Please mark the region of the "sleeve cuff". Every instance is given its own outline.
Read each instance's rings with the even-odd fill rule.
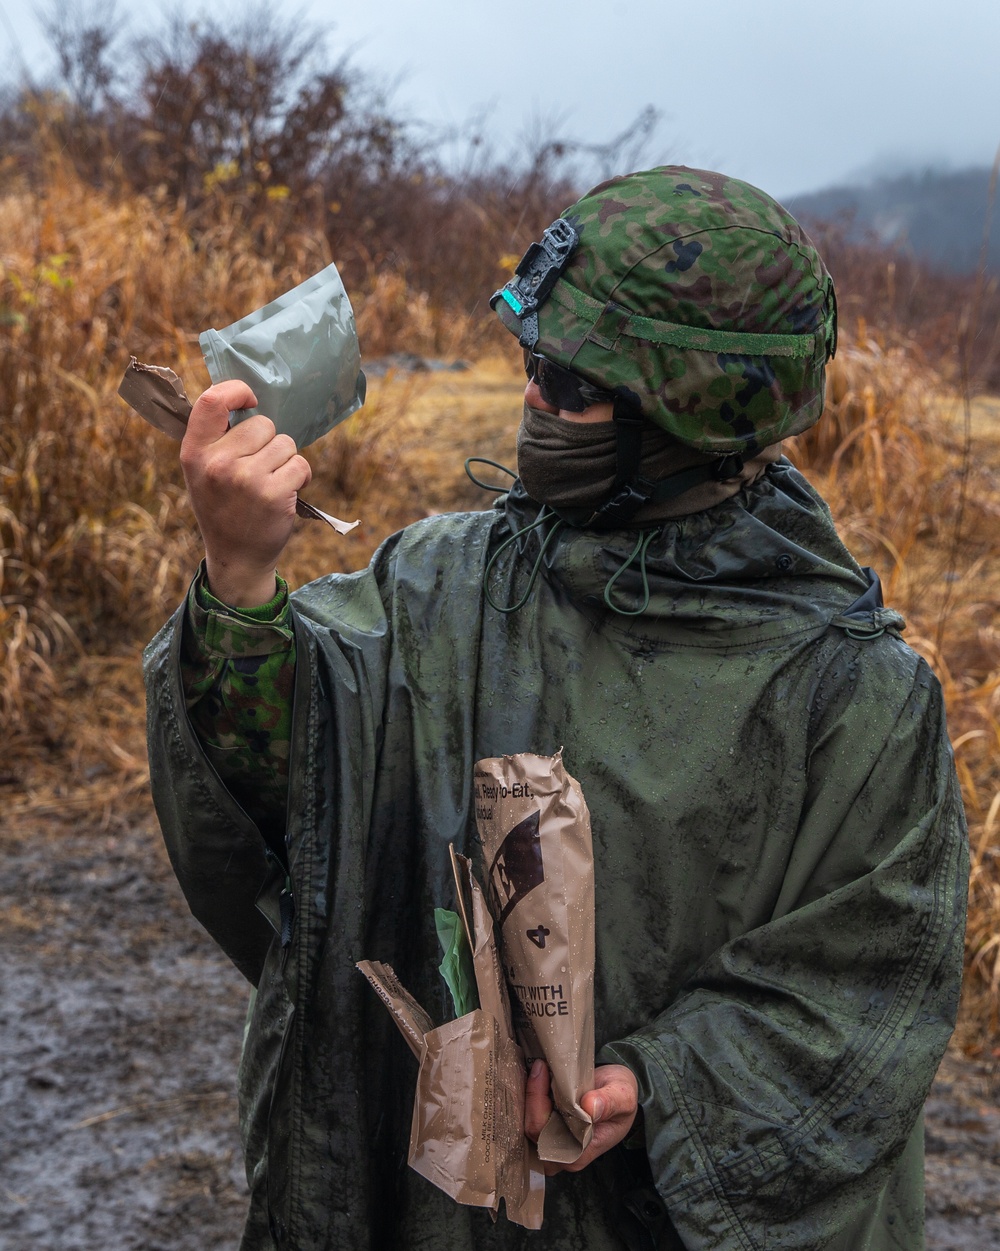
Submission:
[[[200,658],[233,658],[268,655],[288,650],[292,644],[293,633],[287,583],[277,575],[277,594],[266,604],[251,608],[234,608],[217,599],[208,588],[203,562],[189,590],[187,601],[187,639],[192,656]]]

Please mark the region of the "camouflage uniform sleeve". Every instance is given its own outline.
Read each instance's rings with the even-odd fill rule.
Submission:
[[[208,590],[203,566],[188,593],[181,656],[181,676],[189,718],[204,750],[226,787],[258,826],[267,842],[280,854],[283,844],[295,668],[295,647],[286,584],[279,576],[277,593],[270,603],[251,609],[233,609],[215,598]]]

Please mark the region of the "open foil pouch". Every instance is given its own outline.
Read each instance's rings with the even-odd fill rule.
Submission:
[[[336,267],[332,264],[292,290],[221,331],[210,329],[198,339],[213,383],[236,379],[248,383],[257,398],[259,407],[231,413],[230,425],[261,411],[273,420],[277,432],[290,434],[300,450],[358,410],[364,402],[366,387],[352,309]],[[182,439],[192,407],[179,376],[169,367],[142,363],[132,356],[117,393],[143,418],[174,439]],[[299,516],[324,521],[340,534],[346,534],[360,523],[343,521],[298,498],[295,510]]]
[[[208,329],[199,336],[199,343],[213,383],[234,379],[248,383],[257,398],[257,407],[233,414],[233,424],[257,413],[265,413],[274,423],[277,431],[291,435],[300,451],[358,410],[365,401],[366,379],[360,367],[360,352],[352,307],[336,266],[332,263],[291,290],[222,330]]]

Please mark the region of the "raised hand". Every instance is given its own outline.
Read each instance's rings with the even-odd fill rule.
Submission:
[[[180,461],[205,547],[209,588],[217,598],[234,607],[252,607],[267,602],[275,595],[275,567],[294,527],[297,492],[309,483],[312,471],[289,435],[275,433],[274,423],[264,415],[253,416],[230,428],[228,423],[229,411],[255,406],[256,398],[245,383],[230,380],[208,388],[194,404],[181,446]]]

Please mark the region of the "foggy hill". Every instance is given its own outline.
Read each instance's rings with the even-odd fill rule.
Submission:
[[[990,169],[978,168],[955,172],[927,170],[853,186],[834,187],[785,200],[787,208],[808,227],[809,222],[832,222],[840,225],[851,240],[873,239],[881,244],[895,246],[950,271],[967,274],[978,267],[989,195]],[[994,210],[987,265],[992,272],[1000,272],[1000,211]]]

